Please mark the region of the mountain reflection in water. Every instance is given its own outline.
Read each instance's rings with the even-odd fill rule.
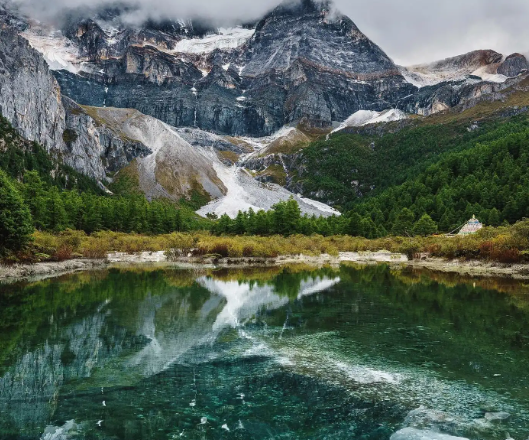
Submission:
[[[504,280],[470,280],[408,270],[394,271],[385,266],[361,268],[343,266],[339,269],[310,270],[301,267],[228,271],[195,271],[149,268],[133,270],[119,269],[71,275],[51,280],[0,286],[0,438],[160,438],[254,439],[269,438],[316,439],[366,438],[407,439],[436,430],[442,436],[497,439],[510,432],[514,438],[529,435],[529,399],[527,362],[529,358],[529,288],[517,282]]]

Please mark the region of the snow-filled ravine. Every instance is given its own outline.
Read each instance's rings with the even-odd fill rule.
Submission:
[[[408,117],[403,111],[396,109],[390,109],[380,112],[368,110],[359,110],[353,114],[336,128],[332,133],[334,133],[350,127],[359,127],[371,124],[385,123],[405,119]]]
[[[292,193],[277,184],[258,182],[243,168],[236,165],[229,167],[214,159],[213,166],[227,190],[227,194],[203,207],[197,213],[204,216],[211,212],[219,216],[225,214],[233,218],[237,216],[239,211],[248,211],[251,207],[254,211],[269,210],[277,203],[292,198],[297,201],[303,214],[323,216],[341,215],[338,211],[323,203],[308,199]]]
[[[238,48],[248,41],[255,33],[255,29],[248,29],[241,27],[235,27],[233,28],[220,28],[217,33],[208,35],[202,38],[184,39],[178,42],[172,51],[175,53],[202,54],[210,53],[216,50],[229,50]]]

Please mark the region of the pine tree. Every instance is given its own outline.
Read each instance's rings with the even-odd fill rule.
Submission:
[[[372,239],[377,238],[377,229],[375,224],[371,218],[370,216],[363,218],[360,223],[361,236],[366,238],[368,239]]]
[[[234,225],[234,230],[233,232],[238,235],[242,235],[245,234],[246,230],[246,214],[241,211],[239,211],[235,220]]]
[[[25,203],[28,207],[33,218],[34,224],[37,229],[44,229],[46,224],[46,205],[44,187],[41,179],[37,171],[27,171],[24,177],[24,181],[23,192]]]
[[[263,235],[268,235],[271,233],[270,228],[269,214],[267,214],[264,210],[260,210],[256,215],[256,227],[255,225],[256,234]]]
[[[361,228],[362,217],[357,213],[355,212],[351,214],[347,230],[347,234],[351,235],[352,236],[361,236],[362,234],[362,226]]]
[[[424,214],[414,225],[413,231],[415,235],[423,236],[427,236],[435,234],[438,230],[438,227],[434,220],[427,214]]]
[[[393,226],[392,233],[398,236],[403,236],[412,235],[413,231],[414,214],[411,210],[407,208],[403,208],[397,217]]]
[[[46,225],[47,229],[56,232],[62,231],[68,227],[68,217],[65,210],[63,201],[59,192],[56,187],[52,187],[48,194],[48,197],[46,203],[47,214]]]
[[[220,218],[216,223],[214,227],[214,231],[217,235],[228,234],[231,232],[231,225],[232,221],[230,217],[226,214],[223,214]]]
[[[488,222],[490,226],[498,227],[501,223],[501,216],[499,210],[495,208],[493,208],[489,213],[488,218]]]
[[[23,198],[4,172],[0,170],[0,254],[4,255],[9,251],[17,251],[24,247],[30,240],[31,235],[33,232],[33,221],[29,209],[24,203]]]
[[[301,216],[301,211],[298,202],[292,198],[286,202],[285,217],[286,226],[287,230],[287,234],[291,235],[299,232],[299,227]]]

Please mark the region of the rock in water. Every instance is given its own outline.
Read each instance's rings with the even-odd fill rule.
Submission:
[[[510,418],[511,416],[509,413],[505,412],[497,412],[491,413],[489,412],[485,414],[485,419],[490,422],[493,422],[504,421]]]
[[[391,436],[390,440],[468,440],[468,439],[460,437],[453,436],[433,431],[427,430],[420,430],[413,428],[406,428],[397,432]]]

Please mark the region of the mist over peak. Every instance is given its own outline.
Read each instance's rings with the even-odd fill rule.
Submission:
[[[149,0],[0,0],[18,8],[29,17],[56,24],[66,16],[79,13],[86,15],[101,8],[108,9],[118,7],[120,11],[120,20],[128,25],[140,25],[148,21],[153,23],[170,21],[189,20],[207,23],[207,27],[221,27],[244,23],[255,23],[279,5],[300,11],[318,4],[329,7],[328,19],[334,18],[336,9],[348,17],[372,40],[380,46],[400,65],[413,65],[442,59],[480,49],[491,49],[506,55],[515,52],[526,53],[529,48],[525,42],[529,40],[529,29],[526,25],[526,18],[529,14],[529,3],[525,0],[507,0],[501,3],[494,0],[469,0],[465,2],[451,0],[426,4],[421,0],[396,1],[392,0],[335,0],[330,4],[325,0],[263,0],[255,3],[244,0],[161,0],[155,3]]]
[[[268,0],[257,2],[249,2],[238,0],[226,0],[215,2],[211,2],[207,0],[195,0],[191,2],[187,0],[159,0],[155,5],[149,0],[92,0],[88,2],[84,0],[49,0],[45,2],[38,0],[6,0],[9,7],[17,9],[28,17],[49,23],[56,24],[67,18],[96,16],[100,18],[114,19],[128,25],[141,25],[147,22],[161,22],[169,20],[185,20],[198,19],[216,26],[224,26],[258,20],[278,4],[279,0]]]

